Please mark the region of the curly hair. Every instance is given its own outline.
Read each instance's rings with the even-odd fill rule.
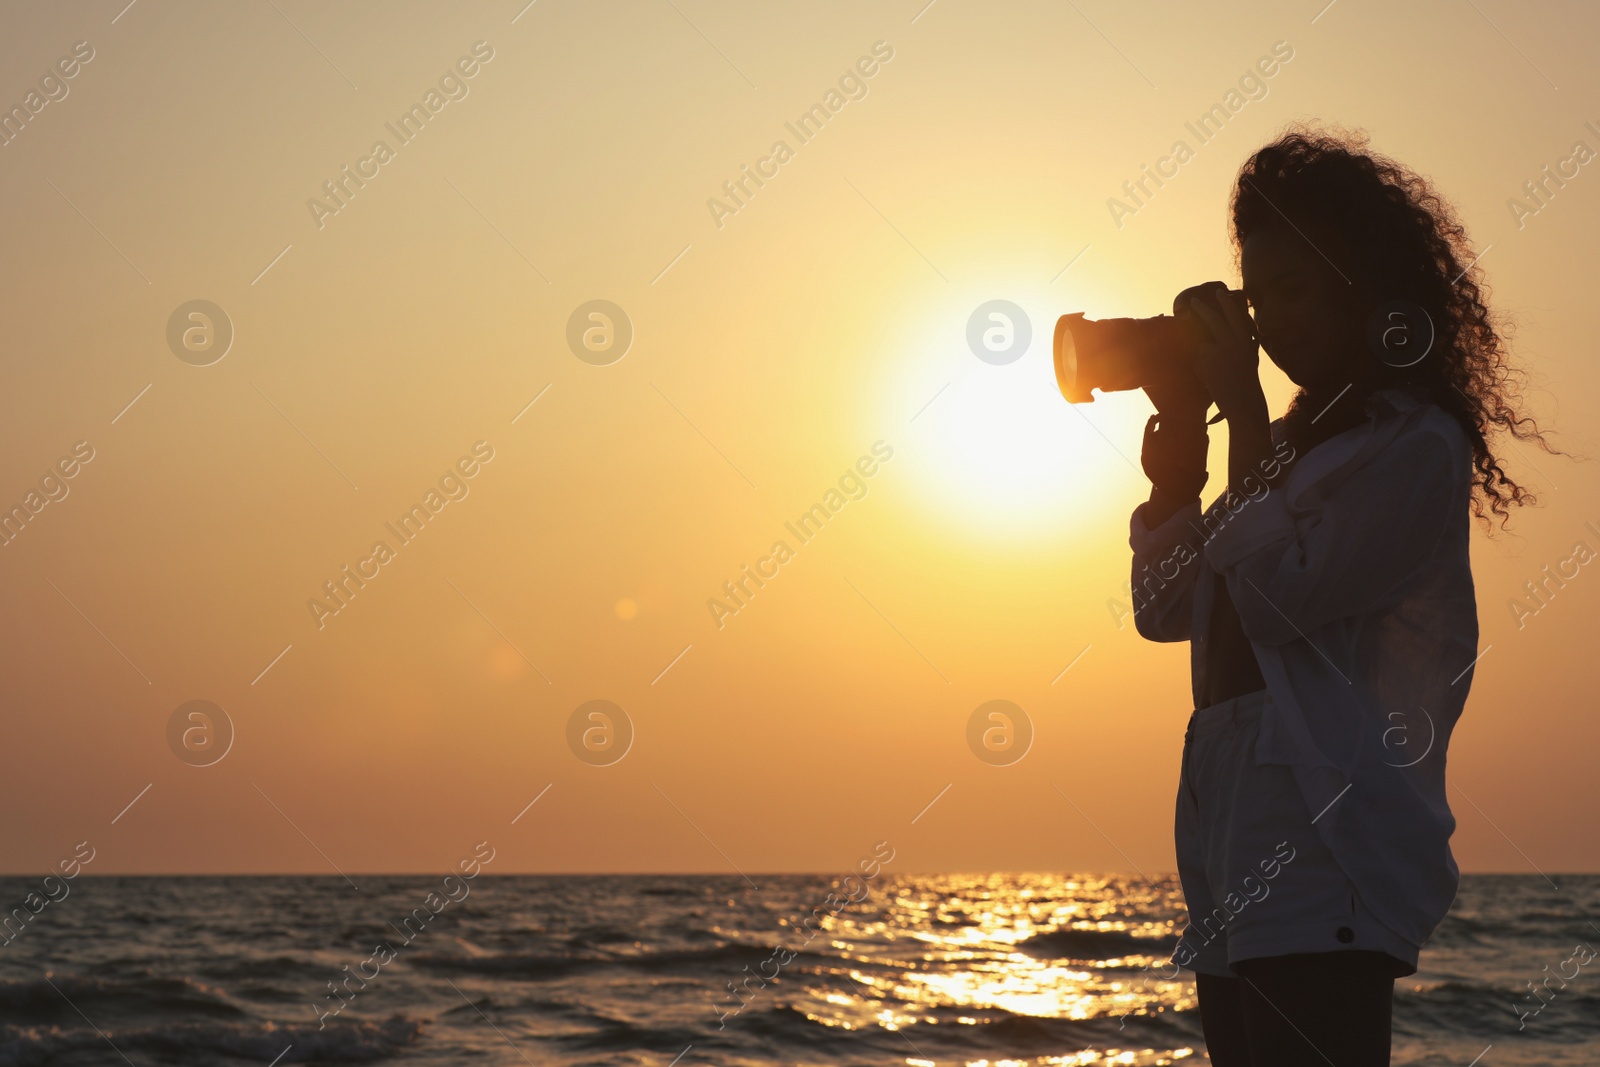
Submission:
[[[1509,362],[1502,319],[1488,308],[1482,275],[1457,214],[1425,178],[1388,157],[1369,151],[1366,133],[1295,125],[1253,154],[1241,167],[1229,207],[1236,257],[1252,232],[1288,222],[1303,234],[1316,233],[1314,243],[1354,285],[1369,315],[1387,300],[1401,299],[1424,310],[1433,325],[1433,344],[1426,358],[1401,369],[1373,359],[1368,384],[1419,388],[1460,423],[1471,442],[1474,468],[1472,507],[1474,515],[1492,527],[1491,511],[1506,526],[1510,506],[1536,503],[1534,493],[1509,477],[1489,440],[1497,432],[1536,442],[1547,452],[1564,455],[1547,442],[1534,419],[1520,411],[1525,374]]]

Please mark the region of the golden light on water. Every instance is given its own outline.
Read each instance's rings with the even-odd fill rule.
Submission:
[[[1155,887],[1138,880],[1037,875],[943,877],[900,881],[879,908],[849,909],[819,924],[830,955],[848,962],[824,967],[827,979],[800,992],[793,1007],[814,1023],[850,1032],[879,1028],[903,1035],[912,1054],[923,1029],[936,1027],[969,1029],[979,1043],[985,1026],[1118,1019],[1120,1035],[1127,1019],[1197,1008],[1192,978],[1169,981],[1165,947],[1175,932],[1179,904],[1175,886]],[[1072,1053],[1013,1060],[969,1059],[966,1067],[1006,1063],[1029,1067],[1074,1064],[1171,1064],[1195,1055],[1193,1047],[1107,1047],[1084,1031],[1084,1047]],[[1097,945],[1109,950],[1105,958],[1063,958],[1091,955]],[[1150,939],[1150,951],[1140,951],[1139,939]],[[911,1054],[906,1063],[928,1062]]]

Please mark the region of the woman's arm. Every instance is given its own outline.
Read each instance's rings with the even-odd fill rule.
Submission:
[[[1235,493],[1235,487],[1245,487],[1262,482],[1262,474],[1273,462],[1273,448],[1265,398],[1257,383],[1256,396],[1260,398],[1258,406],[1252,401],[1251,406],[1242,411],[1235,409],[1227,415],[1229,430],[1228,484],[1230,493]]]
[[[1203,565],[1196,546],[1201,492],[1207,480],[1206,461],[1208,446],[1205,413],[1210,401],[1196,384],[1180,382],[1167,388],[1146,389],[1158,405],[1158,414],[1147,421],[1141,455],[1142,467],[1152,483],[1150,499],[1135,511],[1130,523],[1130,545],[1134,551],[1130,584],[1136,628],[1145,639],[1167,642],[1191,639],[1193,593],[1197,572]]]
[[[1130,592],[1137,632],[1149,641],[1174,642],[1192,639],[1193,596],[1197,577],[1205,563],[1200,554],[1197,531],[1201,513],[1198,496],[1154,526],[1152,503],[1145,503],[1135,510],[1130,522],[1130,544],[1134,551],[1130,581]]]

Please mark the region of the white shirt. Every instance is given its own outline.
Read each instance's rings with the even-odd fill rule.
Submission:
[[[1368,401],[1369,420],[1307,451],[1282,484],[1228,513],[1218,501],[1202,516],[1198,499],[1155,529],[1146,526],[1142,504],[1131,517],[1136,627],[1141,635],[1156,642],[1190,640],[1195,693],[1202,692],[1205,641],[1218,579],[1225,581],[1271,698],[1256,750],[1256,763],[1291,765],[1317,829],[1370,911],[1402,938],[1421,946],[1448,912],[1460,879],[1448,842],[1455,825],[1445,792],[1446,749],[1470,687],[1479,631],[1468,550],[1473,473],[1471,445],[1460,424],[1440,407],[1404,389],[1379,390]],[[1281,420],[1273,424],[1273,441],[1282,442]]]

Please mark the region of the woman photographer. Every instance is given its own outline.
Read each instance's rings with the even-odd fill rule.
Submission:
[[[1424,179],[1344,133],[1297,128],[1256,152],[1242,167],[1232,195],[1231,220],[1243,292],[1212,283],[1180,293],[1174,312],[1201,322],[1209,335],[1191,372],[1147,390],[1158,410],[1145,430],[1144,465],[1154,489],[1130,520],[1137,630],[1151,641],[1190,641],[1194,698],[1175,813],[1177,860],[1190,920],[1172,960],[1195,971],[1206,1046],[1217,1065],[1388,1064],[1393,979],[1416,972],[1420,948],[1449,909],[1458,885],[1445,783],[1446,747],[1469,690],[1478,634],[1468,543],[1472,514],[1487,522],[1532,499],[1503,469],[1488,440],[1495,431],[1544,442],[1535,424],[1517,411],[1501,337],[1485,302],[1462,226]],[[1202,513],[1210,404],[1228,424],[1227,491]],[[1257,373],[1257,346],[1300,388],[1285,414],[1272,421]],[[1267,860],[1282,862],[1268,893],[1250,894]],[[1183,562],[1171,580],[1149,578],[1176,553]]]

